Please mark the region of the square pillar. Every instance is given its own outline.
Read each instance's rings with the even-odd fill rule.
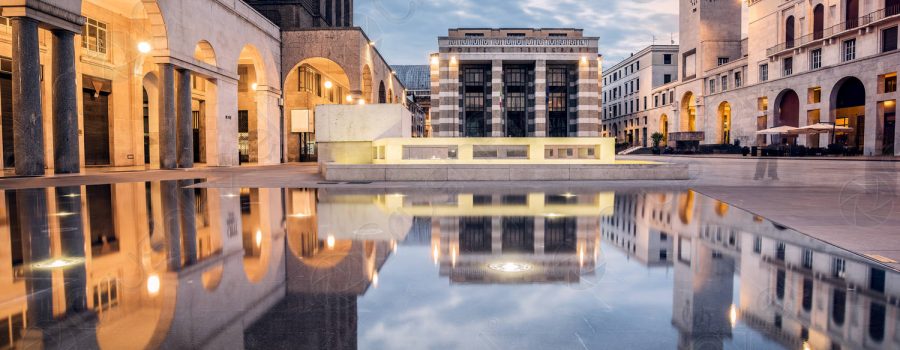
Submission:
[[[491,117],[490,121],[491,129],[490,137],[502,137],[506,136],[505,123],[502,106],[503,82],[503,60],[492,60],[491,71]]]
[[[599,87],[597,83],[598,79],[599,66],[598,61],[594,58],[584,57],[578,64],[577,98],[578,102],[577,123],[577,136],[582,137],[595,137],[598,135],[599,119]],[[698,115],[701,115],[698,110]]]
[[[176,96],[176,142],[177,164],[178,168],[192,168],[194,159],[192,116],[192,97],[191,74],[189,70],[183,69],[178,69]]]
[[[80,173],[79,139],[78,134],[78,117],[74,38],[75,33],[61,29],[52,30],[53,38],[53,54],[51,68],[52,74],[53,144],[54,167],[56,174]]]
[[[547,71],[546,60],[539,60],[535,62],[535,130],[534,137],[547,137]]]
[[[15,17],[10,19],[12,30],[12,99],[15,170],[16,175],[29,176],[39,176],[45,174],[44,140],[43,123],[41,107],[41,66],[39,60],[40,52],[38,34],[38,22],[34,19],[22,17]]]

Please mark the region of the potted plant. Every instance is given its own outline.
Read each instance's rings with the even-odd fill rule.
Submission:
[[[661,153],[660,146],[660,144],[664,136],[661,132],[656,132],[651,135],[651,136],[653,147],[653,153],[657,155]]]

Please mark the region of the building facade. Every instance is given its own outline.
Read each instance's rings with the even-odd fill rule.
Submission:
[[[324,27],[353,27],[353,14],[354,4],[353,0],[246,0],[244,1],[253,7],[283,30],[288,31],[302,29]]]
[[[599,120],[600,60],[597,37],[584,37],[581,29],[487,29],[461,28],[450,29],[447,36],[438,38],[439,52],[431,57],[432,115],[432,127],[435,137],[557,137],[598,136]]]
[[[421,122],[417,121],[413,124],[421,125],[421,131],[419,134],[423,137],[432,137],[431,114],[431,86],[430,67],[427,65],[394,65],[393,67],[396,72],[398,78],[407,89],[407,97],[420,108],[423,115]],[[418,133],[414,132],[414,135]]]
[[[603,77],[601,119],[601,135],[616,138],[617,142],[646,147],[649,145],[649,120],[644,113],[653,106],[651,90],[669,84],[677,80],[678,54],[679,47],[675,45],[651,45],[608,69],[604,69]]]
[[[680,9],[680,62],[682,67],[677,85],[657,88],[652,95],[671,94],[666,104],[647,112],[649,119],[656,122],[657,130],[667,130],[669,145],[676,145],[679,141],[706,144],[732,144],[738,141],[743,145],[762,145],[786,142],[812,147],[826,147],[831,143],[841,144],[862,155],[900,155],[896,126],[897,75],[900,52],[898,48],[897,28],[900,23],[900,0],[877,0],[866,2],[855,0],[796,2],[757,0],[748,2],[748,36],[742,39],[740,34],[741,14],[740,3],[718,1],[682,2]],[[852,128],[851,132],[836,134],[767,137],[757,136],[756,131],[779,126],[802,127],[820,122],[831,123]]]

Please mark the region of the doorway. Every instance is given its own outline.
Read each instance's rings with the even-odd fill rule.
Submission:
[[[94,166],[110,165],[109,99],[112,85],[110,80],[92,77],[84,75],[83,82],[83,118],[85,165]]]

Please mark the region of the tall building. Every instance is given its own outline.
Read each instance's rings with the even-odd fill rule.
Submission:
[[[263,15],[284,30],[292,30],[321,27],[353,27],[353,0],[246,0],[247,3],[255,8]]]
[[[680,80],[676,85],[657,88],[651,93],[655,96],[669,96],[669,101],[647,112],[652,125],[655,119],[658,130],[667,131],[669,145],[722,144],[762,145],[786,142],[816,148],[835,143],[844,145],[852,152],[867,155],[900,155],[896,125],[897,74],[900,55],[897,32],[900,21],[900,0],[787,2],[771,0],[748,1],[747,38],[740,38],[741,16],[740,2],[716,1],[684,1],[680,8]],[[757,136],[756,131],[779,126],[803,127],[821,122],[850,127],[852,131],[831,135]]]
[[[423,128],[421,136],[428,137],[432,136],[431,123],[431,84],[430,69],[428,65],[392,65],[397,77],[407,90],[407,98],[411,100],[421,108],[424,118],[421,123]],[[414,121],[415,125],[419,121]],[[416,131],[412,134],[416,135]]]
[[[603,71],[603,78],[601,120],[601,136],[615,137],[617,141],[647,147],[649,143],[648,138],[652,133],[649,129],[649,121],[645,114],[653,105],[650,92],[655,88],[671,83],[677,79],[679,46],[675,45],[652,45]]]
[[[437,137],[557,137],[598,136],[599,122],[600,60],[597,37],[584,37],[581,29],[525,29],[503,28],[497,29],[462,28],[450,29],[447,36],[438,38],[439,52],[431,57],[432,127]]]

